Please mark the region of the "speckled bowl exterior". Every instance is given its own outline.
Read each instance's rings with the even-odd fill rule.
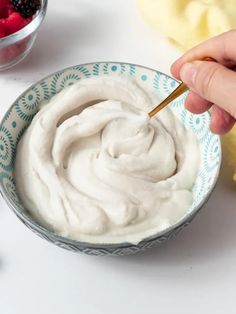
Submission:
[[[128,255],[154,247],[163,242],[177,235],[181,230],[187,226],[209,197],[216,183],[218,176],[221,163],[221,145],[219,136],[212,134],[209,130],[209,123],[210,117],[208,112],[200,115],[194,115],[185,110],[184,105],[185,95],[172,102],[170,108],[186,127],[192,129],[197,137],[200,148],[201,157],[201,161],[197,178],[193,189],[194,197],[193,202],[187,213],[179,222],[167,229],[141,241],[137,246],[129,243],[113,244],[94,244],[77,241],[62,237],[47,229],[34,220],[19,199],[16,191],[13,170],[17,144],[36,113],[41,103],[47,101],[53,96],[67,86],[73,84],[81,79],[104,75],[115,76],[122,76],[134,78],[143,88],[147,88],[152,92],[157,94],[163,99],[168,95],[177,87],[179,83],[170,77],[158,71],[138,65],[114,62],[100,62],[75,66],[62,70],[47,77],[32,86],[21,95],[13,104],[5,115],[0,125],[0,191],[9,206],[23,223],[36,234],[58,246],[74,252],[82,252],[91,255]]]

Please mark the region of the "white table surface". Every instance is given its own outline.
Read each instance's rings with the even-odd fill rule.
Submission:
[[[91,257],[68,252],[55,246],[36,236],[19,221],[0,198],[0,314],[74,314],[83,313],[88,314],[153,313],[202,313],[227,314],[236,313],[236,220],[235,187],[231,181],[228,169],[224,163],[217,187],[207,205],[194,220],[191,225],[176,238],[158,248],[134,256],[118,258],[102,257]],[[50,0],[47,17],[41,29],[32,53],[21,64],[10,70],[0,74],[0,118],[18,95],[31,84],[42,77],[61,68],[86,62],[111,60],[137,63],[152,67],[168,73],[170,64],[181,54],[155,31],[145,24],[138,14],[132,0]]]

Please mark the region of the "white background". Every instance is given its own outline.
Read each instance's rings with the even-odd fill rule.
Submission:
[[[227,167],[223,165],[218,185],[207,205],[195,219],[191,225],[176,238],[158,248],[134,256],[118,258],[85,256],[65,251],[39,238],[26,228],[14,215],[0,197],[0,314],[81,314],[114,314],[193,313],[236,314],[235,304],[236,294],[236,222],[235,187],[231,181]],[[0,118],[17,96],[38,79],[63,67],[93,61],[121,61],[142,64],[168,73],[170,64],[181,54],[172,47],[155,31],[145,24],[138,14],[132,0],[49,0],[49,7],[46,19],[41,29],[32,53],[21,64],[10,70],[0,74]]]

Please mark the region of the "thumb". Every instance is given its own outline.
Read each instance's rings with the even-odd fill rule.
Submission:
[[[217,105],[229,113],[236,119],[236,73],[233,71],[215,62],[203,61],[196,61],[191,63],[185,63],[180,70],[180,76],[183,82],[188,85],[191,90],[198,94],[203,98]]]

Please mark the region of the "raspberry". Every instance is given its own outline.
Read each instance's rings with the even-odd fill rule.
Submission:
[[[14,12],[7,18],[2,20],[2,25],[3,25],[5,29],[6,35],[9,35],[14,33],[18,31],[24,27],[27,23],[27,19],[26,21],[18,12]]]
[[[5,30],[3,25],[1,24],[3,23],[0,23],[0,38],[2,38],[6,36],[5,34]],[[0,21],[1,22],[1,19]]]
[[[10,0],[0,0],[0,38],[10,35],[18,31],[24,27],[32,21],[32,17],[25,18],[18,12],[16,12]],[[26,0],[22,0],[20,1],[16,1],[18,4],[23,1],[25,3]],[[30,1],[33,2],[35,1]]]
[[[8,0],[0,0],[0,10],[4,9],[6,6],[10,5],[10,1]]]
[[[40,9],[41,4],[40,0],[11,0],[11,4],[12,3],[15,10],[16,11],[20,13],[22,17],[26,18],[31,17]]]
[[[0,0],[0,18],[5,18],[9,16],[13,11],[14,9],[13,10],[13,5],[11,4],[9,0]]]
[[[7,13],[7,17],[13,13],[14,11],[15,13],[13,5],[11,3],[6,7]]]

